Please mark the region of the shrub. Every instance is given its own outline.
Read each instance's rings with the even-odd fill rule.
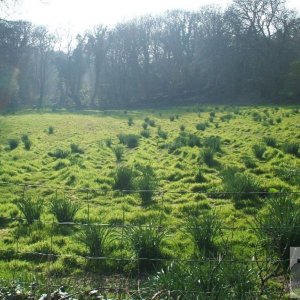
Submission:
[[[30,149],[32,145],[32,144],[28,136],[29,135],[22,135],[21,139],[24,145],[25,150],[30,150]]]
[[[213,151],[221,151],[221,138],[218,136],[211,136],[209,137],[204,140],[204,146],[211,149]]]
[[[150,131],[148,130],[142,130],[140,134],[142,137],[149,138],[150,136]]]
[[[126,135],[124,134],[119,134],[118,137],[120,141],[121,144],[127,145],[128,148],[134,148],[138,146],[138,142],[139,138],[137,135],[131,134]]]
[[[84,154],[84,150],[82,150],[79,146],[79,145],[72,143],[70,146],[72,154],[73,153]]]
[[[264,141],[266,145],[272,147],[276,147],[277,143],[277,140],[273,137],[267,136],[269,137],[264,137]]]
[[[157,180],[154,171],[151,167],[152,166],[148,166],[140,168],[141,174],[137,179],[136,182],[136,187],[139,191],[140,196],[144,205],[145,205],[149,204],[152,200],[153,195],[154,191],[157,187]]]
[[[266,150],[266,146],[263,144],[257,144],[253,145],[252,149],[256,158],[261,159],[263,159],[263,156]]]
[[[168,135],[167,132],[164,131],[159,128],[157,131],[157,135],[161,138],[163,139],[167,139]]]
[[[286,142],[288,143],[284,143],[283,148],[284,152],[288,154],[292,154],[293,155],[298,156],[299,146],[299,144],[295,142]]]
[[[212,167],[216,165],[216,160],[215,162],[214,156],[215,152],[210,149],[206,149],[208,148],[204,149],[200,152],[200,160],[202,160],[205,164],[206,162],[207,166]]]
[[[54,127],[53,126],[49,126],[47,131],[49,135],[50,134],[53,134],[54,132]]]
[[[204,131],[206,129],[207,125],[206,123],[200,123],[196,124],[196,129],[202,131]]]
[[[126,191],[134,189],[133,188],[133,171],[132,169],[125,166],[122,166],[118,167],[114,177],[114,181],[115,181],[114,185],[114,189],[122,190]]]
[[[148,127],[148,125],[145,121],[142,125],[142,126],[145,131]]]
[[[79,203],[71,202],[73,201],[64,198],[62,199],[53,199],[50,204],[50,212],[55,215],[56,219],[57,217],[58,222],[73,222],[76,214],[80,208],[80,207]]]
[[[106,248],[110,240],[109,239],[111,236],[112,232],[111,228],[100,226],[96,226],[88,225],[79,236],[79,240],[85,244],[89,251],[89,255],[92,257],[105,257],[106,252]]]
[[[35,221],[39,221],[43,210],[43,206],[44,202],[40,199],[39,198],[35,199],[33,199],[29,197],[16,201],[16,205],[24,216],[28,224],[32,224]]]
[[[118,162],[122,160],[124,153],[124,147],[122,146],[117,146],[113,148],[113,151],[115,155],[116,159]]]
[[[198,216],[189,216],[186,223],[186,230],[191,236],[193,240],[195,246],[197,250],[202,256],[207,257],[215,256],[217,251],[216,239],[221,232],[221,225],[215,212],[205,210]]]
[[[242,200],[248,200],[255,199],[259,196],[255,192],[260,192],[260,186],[258,182],[254,177],[249,174],[243,173],[238,172],[236,168],[228,168],[223,171],[222,176],[224,188],[225,192],[232,193],[231,196],[237,209],[240,208],[245,204]]]
[[[269,201],[267,207],[256,219],[256,223],[254,226],[258,237],[262,245],[266,247],[266,249],[274,251],[280,259],[289,259],[289,248],[300,244],[300,233],[299,229],[300,225],[300,207],[293,196],[289,195],[282,195],[278,194],[267,200]]]
[[[58,148],[59,149],[57,149],[53,152],[48,153],[48,155],[57,159],[61,159],[66,158],[69,154],[69,152]]]
[[[134,118],[130,117],[128,119],[128,125],[131,126],[133,125],[133,119]]]
[[[8,145],[10,150],[13,150],[17,148],[19,144],[19,140],[17,139],[9,139],[8,141]]]
[[[126,230],[126,236],[132,247],[136,257],[138,259],[139,269],[142,271],[146,271],[150,272],[158,268],[161,263],[160,259],[164,257],[161,250],[161,244],[165,236],[166,232],[150,223],[151,224],[129,227]]]

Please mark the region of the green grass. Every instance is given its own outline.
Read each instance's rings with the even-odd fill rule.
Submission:
[[[222,238],[228,242],[231,257],[241,259],[251,259],[256,250],[257,238],[253,231],[244,229],[254,223],[255,216],[266,208],[268,198],[258,197],[229,196],[225,194],[226,190],[235,191],[261,190],[271,193],[282,190],[299,191],[300,162],[297,142],[299,138],[299,114],[293,113],[294,107],[248,107],[196,106],[150,111],[115,111],[99,112],[95,111],[72,113],[64,112],[42,112],[24,111],[11,115],[0,116],[0,181],[19,184],[32,183],[42,185],[25,189],[21,186],[0,185],[0,249],[6,253],[1,262],[0,277],[11,278],[14,273],[13,262],[16,258],[8,251],[15,251],[17,243],[22,252],[52,251],[60,255],[74,255],[77,263],[64,263],[62,257],[57,258],[53,269],[71,276],[81,276],[86,271],[83,256],[99,253],[117,258],[124,257],[129,259],[137,256],[136,249],[127,243],[122,228],[116,227],[116,240],[100,243],[99,232],[83,231],[87,227],[66,225],[58,230],[51,224],[57,220],[49,208],[51,199],[69,199],[81,205],[74,218],[79,223],[94,223],[118,225],[147,224],[152,221],[169,230],[159,247],[159,252],[171,258],[192,258],[194,254],[194,243],[183,229],[183,216],[190,211],[212,208],[221,219],[222,227],[237,227],[234,233],[224,230]],[[44,208],[40,216],[28,216],[28,220],[40,218],[44,225],[18,223],[15,219],[24,218],[24,213],[14,204],[16,199],[22,198],[24,193],[30,199],[44,199]],[[23,255],[18,256],[18,263],[24,270],[48,272],[44,261],[34,255]],[[30,152],[20,145],[11,151],[8,146],[8,139],[20,139],[24,135],[30,138]],[[150,195],[139,193],[121,193],[113,190],[128,190],[136,186],[154,188],[158,192]],[[116,270],[126,273],[132,269],[131,263],[118,263],[110,261],[107,267],[109,271]],[[274,120],[282,119],[268,126],[264,125],[265,108],[267,109]],[[230,168],[237,170],[230,179],[224,180],[224,171]],[[144,176],[141,167],[150,166],[155,175]],[[151,133],[146,139],[139,134],[143,128]],[[263,146],[263,152],[258,149],[258,156],[254,151],[254,145]],[[118,158],[114,150],[121,146],[122,156]],[[218,245],[222,244],[218,235],[213,241]],[[128,127],[130,116],[134,122]],[[57,187],[70,188],[70,190],[56,189]],[[205,124],[204,130],[200,128],[198,124]],[[207,122],[212,116],[214,124]],[[78,240],[82,234],[85,238]],[[126,170],[120,171],[126,165]],[[92,268],[91,272],[98,272]]]

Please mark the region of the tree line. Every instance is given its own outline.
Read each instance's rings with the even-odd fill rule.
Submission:
[[[194,102],[235,103],[241,104],[267,102],[299,102],[300,96],[300,19],[297,12],[287,9],[284,0],[234,0],[225,10],[215,6],[202,7],[197,11],[172,10],[157,16],[148,15],[118,24],[111,28],[101,24],[83,35],[78,35],[75,42],[70,40],[65,50],[59,50],[59,39],[48,31],[46,27],[36,26],[28,22],[0,20],[0,108],[32,107],[99,108],[111,108],[179,104]]]

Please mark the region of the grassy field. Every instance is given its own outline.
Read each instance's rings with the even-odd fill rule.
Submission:
[[[80,113],[23,111],[15,114],[0,116],[0,181],[13,184],[0,184],[0,249],[2,258],[0,262],[0,278],[7,279],[22,277],[30,272],[37,277],[78,277],[88,274],[122,274],[133,278],[142,267],[129,259],[144,256],[137,251],[132,237],[135,232],[117,225],[142,225],[167,228],[160,245],[158,256],[169,259],[188,259],[197,257],[195,243],[187,225],[192,216],[208,211],[217,217],[218,226],[223,228],[214,238],[213,243],[218,249],[226,243],[227,255],[232,259],[252,260],[259,239],[250,227],[254,224],[254,218],[264,210],[270,194],[282,191],[294,192],[299,191],[300,173],[299,145],[300,131],[300,113],[298,107],[249,107],[197,106],[163,110],[84,112]],[[112,225],[110,235],[98,255],[113,258],[125,258],[125,261],[107,260],[102,265],[87,261],[84,257],[93,255],[89,246],[87,227],[73,224],[58,225],[53,209],[54,199],[68,199],[78,210],[71,222],[86,224],[90,222]],[[18,201],[24,198],[42,202],[41,222],[28,223]],[[133,190],[154,189],[155,193],[121,192],[116,190],[128,188]],[[241,196],[229,195],[223,192],[254,192],[263,192],[257,196],[246,194]],[[116,174],[123,166],[128,167],[120,180],[123,187],[117,184]],[[17,184],[33,184],[42,186],[25,188]],[[50,259],[42,255],[50,253],[58,255]],[[132,183],[125,179],[132,176]],[[123,136],[133,133],[133,137]]]

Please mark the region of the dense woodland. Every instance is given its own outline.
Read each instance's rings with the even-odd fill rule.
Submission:
[[[106,108],[179,104],[195,102],[235,103],[239,104],[269,102],[286,103],[290,102],[299,103],[300,97],[300,19],[297,12],[287,9],[283,0],[235,0],[225,10],[215,7],[202,7],[197,12],[181,11],[170,11],[158,16],[146,16],[119,24],[112,28],[101,25],[89,31],[83,36],[78,35],[75,41],[70,39],[64,48],[60,47],[61,40],[49,32],[47,28],[36,26],[28,22],[0,20],[0,103],[2,109],[25,107]]]

